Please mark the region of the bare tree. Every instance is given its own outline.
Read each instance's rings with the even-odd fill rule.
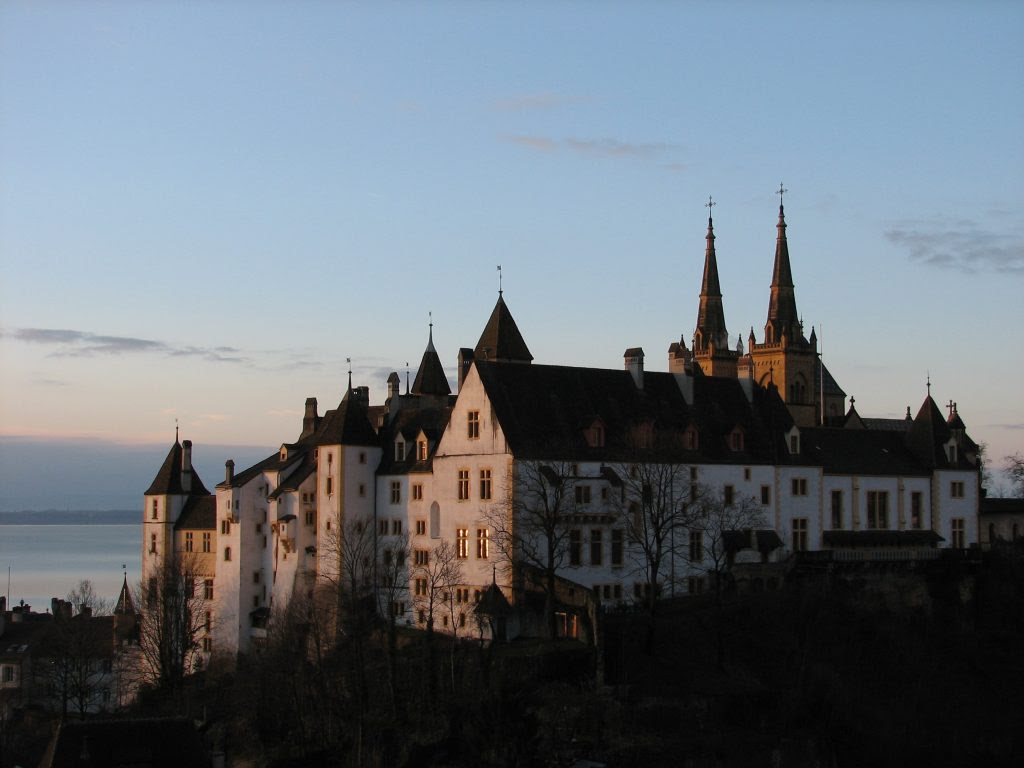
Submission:
[[[1024,497],[1024,457],[1018,452],[1010,456],[1006,456],[1004,460],[1004,470],[1009,478],[1015,494],[1019,497]]]
[[[455,546],[447,540],[443,540],[430,550],[421,550],[414,553],[413,579],[415,609],[425,618],[430,690],[432,697],[436,695],[437,683],[437,666],[434,634],[436,617],[451,609],[449,598],[464,579],[464,572]],[[453,631],[457,632],[457,625],[453,624]]]
[[[685,550],[693,512],[693,503],[688,466],[667,462],[644,462],[618,465],[613,469],[622,483],[622,492],[618,502],[632,561],[636,572],[642,576],[645,587],[645,602],[649,613],[653,616],[664,584],[674,584],[677,578],[675,564]]]
[[[40,642],[33,650],[33,675],[49,691],[63,717],[73,710],[83,719],[88,711],[102,704],[101,692],[105,685],[109,685],[112,668],[113,645],[109,620],[93,617],[88,610],[72,616],[70,603],[63,603],[56,612],[53,619],[41,634]]]
[[[185,677],[196,669],[201,658],[200,638],[207,632],[206,610],[207,604],[206,577],[198,570],[195,557],[186,555],[165,568],[153,571],[137,590],[136,601],[142,611],[139,642],[143,680],[163,689],[175,690]]]
[[[567,563],[575,500],[573,479],[576,473],[572,465],[566,462],[515,461],[511,484],[505,491],[505,502],[491,507],[484,515],[493,531],[496,547],[512,573],[513,582],[519,582],[513,564],[521,563],[539,569],[543,576],[544,610],[549,636],[556,637],[555,588],[557,571]]]
[[[84,609],[88,609],[92,616],[109,615],[114,607],[111,601],[97,595],[91,580],[84,579],[73,589],[67,593],[66,600],[80,612]]]
[[[389,679],[392,707],[397,705],[397,621],[405,615],[409,586],[409,540],[408,533],[387,536],[387,543],[378,543],[380,554],[378,569],[379,584],[377,590],[379,605],[379,612],[386,617]]]

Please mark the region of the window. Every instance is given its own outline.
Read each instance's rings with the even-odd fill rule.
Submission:
[[[208,633],[210,632],[212,624],[212,612],[206,611],[204,615],[204,630]]]
[[[414,581],[414,592],[416,596],[425,596],[427,593],[427,589],[428,583],[426,578],[416,578]]]
[[[591,500],[591,487],[588,485],[577,485],[575,488],[575,499],[577,504],[589,504]]]
[[[441,535],[440,512],[440,507],[436,501],[432,503],[430,510],[430,534],[431,538],[438,539]]]
[[[365,484],[361,483],[360,483],[358,487],[358,493],[360,497],[365,497],[366,493],[366,488]]]
[[[698,450],[698,434],[697,429],[691,425],[684,431],[684,446],[686,450],[693,451]]]
[[[475,439],[479,438],[479,411],[469,411],[467,417],[467,437],[470,439]]]
[[[463,559],[468,557],[468,529],[464,528],[458,528],[456,532],[457,554],[458,558]]]
[[[806,478],[792,478],[792,496],[807,496],[807,482]]]
[[[590,561],[592,565],[600,565],[602,562],[602,531],[599,529],[592,529],[590,533]]]
[[[882,491],[867,491],[867,527],[870,529],[888,529],[888,492]]]
[[[392,504],[398,504],[401,500],[401,481],[392,481],[390,485],[390,500]]]
[[[791,434],[790,437],[790,454],[798,454],[800,451],[799,438],[799,434]]]
[[[794,551],[805,551],[807,548],[807,534],[808,522],[807,518],[793,518],[792,541],[792,547]]]
[[[360,452],[359,455],[358,459],[360,464],[366,464],[366,460],[367,460],[365,452]]]
[[[964,498],[964,482],[960,481],[952,481],[950,484],[950,494],[951,498]]]
[[[426,520],[415,520],[415,529],[416,535],[421,536],[426,535]]]
[[[402,532],[402,521],[397,519],[392,521],[391,531],[393,535],[400,535]]]
[[[221,535],[230,535],[231,522],[228,518],[221,521]]]
[[[157,552],[157,535],[155,534],[151,534],[149,553],[154,554]]]
[[[308,526],[315,526],[316,519],[316,515],[315,511],[309,510],[305,512],[305,524]]]
[[[210,553],[212,550],[212,536],[210,532],[203,532],[202,537],[202,553]]]
[[[456,603],[461,604],[465,603],[469,603],[470,597],[470,592],[468,588],[456,588],[455,593]]]
[[[419,440],[417,443],[417,461],[426,461],[428,454],[428,445],[426,440]]]
[[[569,565],[577,566],[581,564],[581,533],[577,528],[569,531]]]
[[[389,522],[386,520],[381,520],[378,527],[379,535],[383,536],[388,534],[389,526]]]
[[[957,456],[957,447],[955,444],[951,444],[948,447],[949,462],[955,465],[958,461]]]
[[[403,461],[405,458],[405,443],[400,440],[395,443],[395,457],[396,461]]]
[[[224,561],[231,561],[232,557],[231,556],[231,547],[225,547],[223,557]]]
[[[391,617],[395,618],[403,616],[405,614],[406,608],[405,603],[400,601],[392,602],[390,609],[391,613]]]
[[[841,490],[831,490],[831,517],[833,530],[839,530],[843,528],[843,495]]]
[[[489,556],[489,545],[490,541],[488,529],[484,528],[482,529],[477,529],[477,558],[482,559],[487,559]]]
[[[412,490],[412,496],[413,500],[417,501],[421,501],[423,497],[423,485],[419,483],[413,485]]]
[[[621,529],[613,529],[611,532],[611,566],[621,566],[623,563],[623,553],[624,531]]]
[[[429,550],[421,549],[416,549],[414,552],[414,564],[418,566],[425,566],[429,564]]]
[[[703,591],[703,578],[696,576],[689,576],[687,584],[689,594],[701,594]]]
[[[333,477],[326,477],[326,485],[325,487],[326,493],[329,497],[333,495]]]
[[[751,468],[749,467],[745,467],[744,470],[744,480],[746,481],[750,481],[751,477]]]
[[[922,505],[923,497],[921,492],[911,492],[911,527],[919,530],[922,526]]]
[[[703,536],[703,532],[699,530],[691,530],[689,533],[689,558],[691,562],[696,563],[702,562],[704,558]]]
[[[158,519],[158,500],[154,499],[152,503],[151,519],[155,520]]]
[[[469,469],[465,470],[458,470],[458,478],[457,497],[460,501],[469,499]]]
[[[964,518],[953,518],[951,521],[951,546],[954,548],[963,549],[965,546],[965,522]]]
[[[480,469],[480,500],[490,500],[492,493],[492,486],[491,469]]]
[[[253,583],[255,584],[259,584],[260,582],[260,572],[258,571],[254,571],[253,574]]]
[[[769,485],[761,485],[761,505],[769,505],[771,496],[770,490],[771,490]]]
[[[723,500],[725,505],[729,506],[733,505],[734,501],[734,486],[730,485],[725,485],[723,489]]]
[[[595,423],[586,431],[586,437],[589,447],[603,447],[605,444],[605,433],[603,425],[599,423]]]
[[[13,682],[14,676],[15,667],[11,666],[3,666],[2,678],[3,682]]]
[[[185,533],[185,552],[189,553],[193,552],[193,533],[189,531]]]
[[[213,579],[204,579],[204,599],[208,600],[212,600],[214,596],[214,583]]]
[[[744,449],[744,437],[743,432],[737,429],[732,432],[730,436],[730,447],[733,452],[742,452]]]
[[[212,638],[208,637],[202,637],[202,648],[205,653],[210,653],[212,650]]]

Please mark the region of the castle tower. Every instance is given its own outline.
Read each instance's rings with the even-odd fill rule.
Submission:
[[[784,207],[780,201],[776,248],[768,312],[763,343],[756,343],[752,333],[748,343],[748,352],[754,380],[765,388],[772,382],[778,389],[796,424],[802,427],[813,426],[820,421],[820,409],[817,401],[818,385],[816,381],[818,369],[816,346],[804,336],[802,323],[797,312],[787,239]],[[780,187],[779,195],[786,191]]]
[[[729,336],[726,328],[715,248],[715,237],[710,209],[715,203],[709,198],[708,204],[709,212],[705,259],[698,313],[693,343],[693,356],[704,374],[712,376],[729,377],[736,377],[738,353],[729,348]]]
[[[530,363],[533,358],[514,320],[503,299],[500,289],[498,300],[474,350],[473,355],[476,360],[489,361],[500,361]]]
[[[451,392],[450,386],[438,355],[434,347],[432,337],[432,325],[431,321],[428,339],[428,344],[424,352],[411,390],[414,395],[436,396],[446,398]]]

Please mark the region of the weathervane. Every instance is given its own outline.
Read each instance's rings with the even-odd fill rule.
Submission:
[[[351,358],[346,356],[346,362],[348,366],[348,390],[351,391],[352,389],[352,373]]]
[[[497,267],[497,271],[499,279],[499,298],[502,294],[502,272],[501,274],[502,269],[500,263]]]
[[[179,437],[179,422],[177,416],[175,419],[175,431],[176,429],[175,437],[175,441],[177,444]]]

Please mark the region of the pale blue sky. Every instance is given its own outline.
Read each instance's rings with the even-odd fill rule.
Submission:
[[[383,399],[386,373],[420,359],[432,310],[437,350],[452,367],[459,347],[474,345],[496,297],[495,265],[502,263],[507,300],[538,362],[618,367],[625,347],[643,345],[651,369],[664,370],[668,343],[693,333],[703,256],[707,196],[712,195],[727,324],[733,337],[763,332],[774,248],[778,182],[783,182],[798,306],[808,325],[823,326],[826,362],[864,415],[893,416],[920,405],[929,370],[936,400],[955,399],[972,433],[998,457],[1023,447],[1020,332],[1024,319],[1024,4],[1007,2],[785,3],[59,3],[7,1],[0,9],[0,435],[168,443],[176,416],[196,443],[275,445],[294,438],[306,395],[333,407],[343,392],[347,356],[376,403]]]

